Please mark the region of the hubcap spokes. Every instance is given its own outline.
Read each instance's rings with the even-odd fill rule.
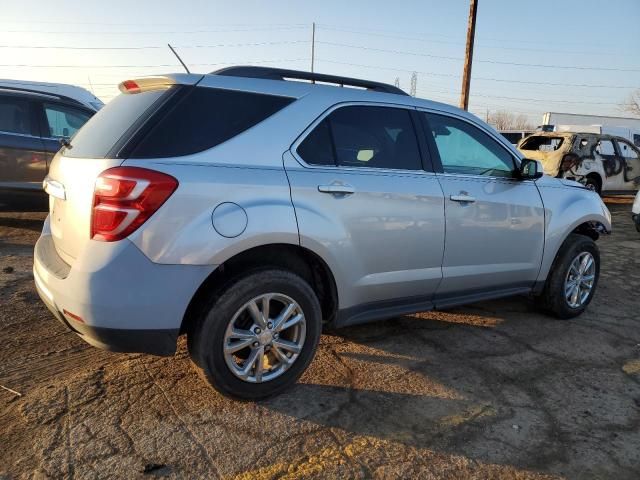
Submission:
[[[589,297],[593,288],[595,277],[595,260],[592,254],[588,252],[581,252],[572,262],[566,276],[564,287],[565,298],[568,305],[572,308],[577,308],[585,304]]]
[[[296,361],[304,344],[306,333],[306,321],[301,307],[290,297],[277,293],[267,293],[254,298],[241,307],[231,319],[225,333],[223,344],[225,362],[235,376],[247,382],[259,383],[271,380],[283,374]]]

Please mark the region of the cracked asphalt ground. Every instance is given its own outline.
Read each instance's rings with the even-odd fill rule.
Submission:
[[[486,302],[446,312],[425,313],[342,330],[334,335],[324,335],[314,362],[296,387],[277,398],[258,403],[245,403],[224,399],[203,383],[190,364],[183,341],[175,358],[115,354],[91,348],[56,322],[36,297],[31,274],[32,251],[44,215],[0,213],[0,384],[21,393],[22,397],[0,388],[0,478],[187,478],[523,478],[640,478],[640,236],[631,225],[629,203],[613,203],[614,233],[599,242],[602,252],[602,275],[596,298],[584,316],[567,322],[544,317],[525,297]]]

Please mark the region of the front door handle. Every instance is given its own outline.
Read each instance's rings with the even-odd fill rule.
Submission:
[[[346,195],[355,193],[354,187],[350,185],[334,184],[328,185],[318,185],[318,191],[323,193],[338,194]]]
[[[459,202],[464,203],[472,203],[476,201],[477,200],[473,197],[466,194],[460,194],[458,195],[451,195],[450,198],[451,201]]]

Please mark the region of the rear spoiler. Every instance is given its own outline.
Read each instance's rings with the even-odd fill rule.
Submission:
[[[169,77],[148,77],[123,81],[118,86],[121,93],[129,94],[133,94],[151,90],[166,89],[177,83],[175,80]]]
[[[148,77],[126,80],[122,82],[118,85],[120,92],[127,94],[133,94],[153,90],[167,89],[174,85],[180,84],[183,85],[195,85],[201,81],[204,75],[198,74],[171,74],[167,75],[154,77]]]

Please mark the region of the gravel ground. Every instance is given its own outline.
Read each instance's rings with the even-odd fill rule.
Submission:
[[[0,385],[19,392],[21,396],[0,388],[0,478],[300,478],[640,478],[640,237],[630,221],[630,205],[620,201],[610,205],[614,218],[614,233],[598,242],[602,250],[602,277],[596,297],[586,314],[571,321],[557,321],[539,314],[527,298],[485,302],[446,312],[425,313],[341,330],[334,336],[323,336],[315,361],[296,387],[279,397],[258,404],[226,400],[205,385],[191,367],[183,341],[175,358],[115,354],[92,348],[67,331],[46,311],[34,290],[31,272],[33,245],[38,236],[44,215],[35,213],[0,213]]]

